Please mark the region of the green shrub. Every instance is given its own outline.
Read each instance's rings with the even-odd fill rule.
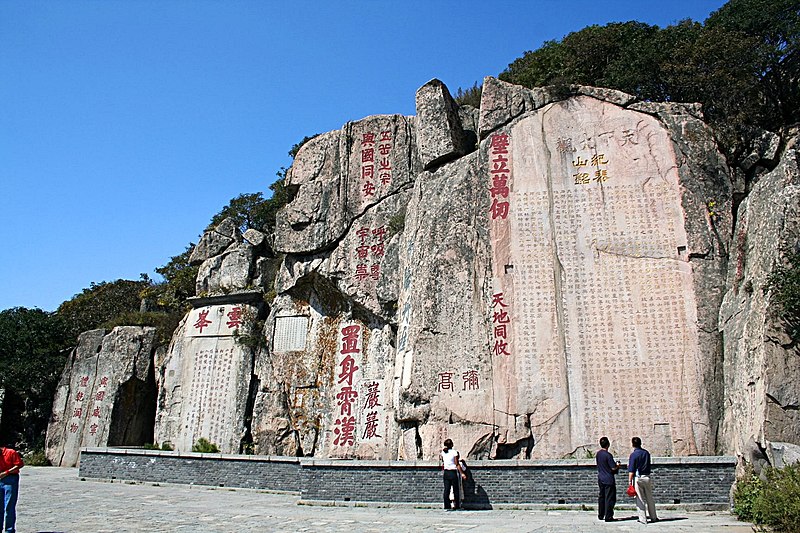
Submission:
[[[795,533],[800,532],[800,464],[795,464],[782,469],[766,468],[763,480],[751,472],[738,481],[734,495],[734,511],[740,519],[753,522],[758,525],[765,526],[777,532],[784,532]]]
[[[216,444],[210,442],[208,439],[202,437],[197,440],[197,442],[193,445],[192,450],[193,452],[202,453],[219,453],[219,449]]]
[[[51,466],[50,462],[45,455],[45,452],[42,450],[33,450],[23,455],[23,460],[25,465],[30,466]]]
[[[158,443],[146,443],[142,446],[146,450],[158,450],[159,448]]]
[[[174,446],[168,441],[166,441],[161,444],[160,450],[164,451],[174,451]]]

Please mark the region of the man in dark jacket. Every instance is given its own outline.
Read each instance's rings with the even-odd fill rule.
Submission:
[[[618,472],[620,467],[619,462],[615,462],[613,456],[608,450],[610,443],[609,439],[604,436],[599,441],[601,448],[596,455],[596,460],[598,472],[599,495],[598,496],[598,518],[607,522],[614,522],[614,508],[616,501],[616,487],[614,475]]]

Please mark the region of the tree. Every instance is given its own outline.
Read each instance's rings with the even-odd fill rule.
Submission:
[[[43,448],[47,424],[51,414],[53,397],[67,358],[67,348],[71,340],[66,331],[65,325],[59,316],[36,309],[17,307],[0,312],[0,385],[5,391],[0,429],[0,440],[28,450]]]
[[[85,288],[82,292],[60,305],[56,313],[64,323],[68,337],[74,342],[81,332],[101,327],[105,323],[111,321],[122,314],[139,311],[141,306],[141,298],[140,293],[150,285],[150,281],[145,277],[138,281],[118,279],[112,282],[91,283],[89,288]]]
[[[800,0],[732,0],[708,17],[704,25],[687,19],[663,29],[638,22],[613,23],[602,26],[590,26],[566,36],[560,41],[549,41],[536,51],[527,52],[499,75],[501,79],[526,86],[584,84],[613,88],[630,93],[643,100],[703,103],[705,117],[718,133],[720,142],[730,161],[735,162],[747,154],[758,127],[776,131],[800,121],[800,45]]]

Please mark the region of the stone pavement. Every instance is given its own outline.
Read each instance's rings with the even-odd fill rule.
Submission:
[[[749,524],[739,522],[727,512],[692,512],[664,509],[660,511],[661,522],[644,526],[630,519],[635,513],[629,510],[617,512],[618,517],[629,519],[609,524],[597,520],[594,511],[500,509],[488,511],[446,512],[440,509],[393,505],[363,507],[347,506],[343,507],[298,505],[299,496],[240,489],[230,489],[177,485],[132,484],[123,482],[80,481],[77,468],[25,467],[21,473],[17,529],[19,533],[48,532],[82,533],[129,532],[333,532],[380,532],[384,533],[474,531],[589,533],[594,532],[713,532],[749,533],[753,530]]]

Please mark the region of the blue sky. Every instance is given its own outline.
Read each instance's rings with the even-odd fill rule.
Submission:
[[[591,24],[635,20],[663,26],[688,18],[701,21],[723,4],[723,0],[617,1],[558,0],[506,1],[244,1],[112,0],[70,1],[0,0],[0,247],[0,310],[18,306],[52,310],[93,282],[134,279],[159,267],[194,242],[215,213],[240,193],[267,192],[280,167],[289,165],[288,149],[306,135],[338,129],[347,121],[384,113],[413,114],[415,89],[436,76],[454,92],[489,75],[495,76],[522,53]]]

